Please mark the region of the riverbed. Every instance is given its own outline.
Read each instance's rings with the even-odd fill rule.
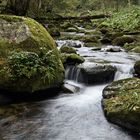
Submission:
[[[80,88],[79,92],[73,94],[63,93],[55,97],[45,100],[33,102],[17,104],[9,105],[5,106],[5,113],[0,114],[0,140],[119,140],[140,140],[140,135],[135,135],[115,125],[108,122],[104,116],[102,109],[101,103],[102,95],[102,91],[106,85],[110,83],[106,83],[102,85],[91,85],[89,86],[79,82],[75,79],[71,79],[67,78],[67,74],[75,75],[78,77],[78,71],[71,71],[67,70],[65,82],[75,85]],[[118,52],[107,52],[103,50],[95,51],[90,48],[85,47],[83,43],[79,41],[65,40],[57,40],[58,48],[62,45],[67,42],[71,42],[80,43],[82,47],[81,48],[77,48],[77,52],[81,55],[85,57],[84,65],[92,65],[93,63],[102,64],[107,64],[112,65],[117,67],[117,71],[114,80],[124,79],[133,76],[133,67],[136,60],[140,59],[140,55],[135,53],[129,53],[124,51]]]

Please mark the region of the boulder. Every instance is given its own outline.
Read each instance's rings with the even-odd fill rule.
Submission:
[[[122,36],[124,34],[115,32],[108,32],[110,33],[106,33],[100,41],[102,42],[100,43],[107,44],[111,44],[112,41],[117,38]]]
[[[72,47],[67,46],[63,45],[60,49],[60,52],[63,53],[71,54],[72,53],[76,54],[76,50]]]
[[[94,36],[88,35],[86,36],[82,36],[80,40],[84,42],[85,43],[92,43],[90,42],[95,43],[99,43],[98,39]]]
[[[140,60],[136,62],[134,66],[134,69],[136,74],[140,79]]]
[[[110,32],[110,30],[104,27],[100,28],[102,29],[99,29],[102,34],[106,34],[106,33]]]
[[[131,48],[131,52],[140,53],[140,45],[136,47],[132,49]]]
[[[124,49],[131,52],[140,53],[140,43],[135,42],[128,44],[127,42],[123,47]]]
[[[77,86],[67,83],[65,83],[62,87],[62,92],[65,93],[75,93],[81,90],[80,89],[78,86]]]
[[[103,44],[111,44],[111,39],[107,38],[108,37],[104,37],[99,41]]]
[[[139,121],[140,113],[140,79],[136,78],[127,78],[129,79],[125,79],[117,81],[116,81],[106,87],[105,88],[103,91],[103,98],[102,102],[103,108],[105,115],[110,122],[117,124],[123,127],[139,133],[140,131],[140,119]]]
[[[61,59],[63,63],[65,66],[68,65],[74,65],[83,63],[85,60],[83,57],[78,54],[73,53],[69,54],[63,53],[61,55]]]
[[[130,36],[121,36],[123,37],[118,37],[113,40],[112,43],[114,45],[118,46],[122,46],[126,43],[130,43],[134,42],[134,38]]]
[[[101,51],[110,52],[121,52],[123,50],[118,46],[113,46],[109,45],[107,46],[102,48]]]
[[[59,86],[62,82],[64,78],[64,69],[60,57],[59,51],[57,50],[55,42],[43,26],[34,20],[29,18],[14,16],[4,15],[0,15],[0,90],[6,90],[12,92],[28,92],[32,93],[38,91]]]
[[[100,84],[110,82],[114,80],[114,77],[117,69],[116,68],[116,67],[109,65],[99,64],[95,64],[91,63],[91,64],[86,63],[84,64],[83,64],[79,66],[80,70],[80,72],[78,80],[80,82],[88,84]]]

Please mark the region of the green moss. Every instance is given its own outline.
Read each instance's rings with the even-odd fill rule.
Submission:
[[[134,42],[134,38],[131,36],[123,36],[115,38],[112,42],[113,45],[122,46],[126,43],[133,43]]]
[[[66,53],[70,54],[71,53],[75,53],[76,55],[76,50],[74,48],[67,46],[63,45],[60,49],[61,53]]]
[[[122,47],[128,51],[135,52],[136,53],[140,53],[140,44],[136,42],[137,43],[133,42],[135,43],[131,43],[129,44],[127,43]]]
[[[22,22],[24,19],[24,17],[13,16],[9,15],[0,15],[0,20],[4,20],[8,22]]]
[[[116,97],[113,97],[109,99],[105,99],[104,101],[105,111],[107,111],[107,114],[110,115],[110,113],[116,113],[122,115],[123,118],[125,113],[125,115],[126,115],[133,111],[133,112],[137,111],[137,113],[140,113],[140,89],[135,89],[127,91],[127,95],[125,91],[123,91],[119,93],[120,95]]]
[[[129,79],[125,79],[113,82],[113,83],[105,88],[103,94],[104,97],[103,102],[104,111],[108,119],[112,121],[113,122],[128,128],[130,129],[130,128],[134,130],[140,130],[140,123],[139,119],[140,113],[140,79],[136,78],[127,78]]]
[[[113,82],[113,83],[105,88],[104,93],[104,97],[107,98],[114,97],[118,95],[118,94],[122,92],[119,91],[126,91],[127,94],[127,91],[134,89],[136,89],[140,88],[140,80],[136,78],[127,78],[129,79],[125,79]]]
[[[99,43],[98,39],[94,36],[93,36],[87,35],[89,36],[82,36],[80,40],[86,43],[92,42],[93,43]]]
[[[137,53],[140,53],[140,46],[138,46],[134,48],[130,51]]]
[[[74,64],[72,65],[83,63],[85,61],[83,57],[77,54],[72,54],[74,53],[70,54],[62,53],[61,55],[61,59],[64,65],[65,64]]]
[[[36,40],[37,40],[38,43],[39,41],[39,45],[43,47],[45,47],[49,49],[51,49],[55,46],[54,42],[52,38],[43,26],[35,21],[35,20],[28,18],[23,22],[25,22],[26,26],[27,24],[30,29],[31,34],[32,32],[32,37]],[[44,46],[45,45],[47,46]]]

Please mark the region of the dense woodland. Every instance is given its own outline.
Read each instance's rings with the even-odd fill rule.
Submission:
[[[16,0],[1,0],[1,8],[2,8],[8,12],[10,12],[17,15],[27,15],[29,14],[31,16],[39,16],[39,14],[41,14],[40,16],[44,16],[44,14],[51,13],[63,13],[68,14],[69,12],[75,14],[73,13],[77,14],[80,12],[85,12],[89,13],[99,11],[104,12],[115,11],[119,11],[127,7],[131,7],[133,5],[140,5],[140,1],[138,0],[121,0],[123,1],[115,0],[75,0],[68,1],[64,0],[20,0],[22,1]]]

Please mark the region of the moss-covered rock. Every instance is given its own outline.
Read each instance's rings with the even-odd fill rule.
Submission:
[[[80,40],[86,43],[92,43],[90,42],[95,43],[99,43],[98,37],[97,39],[95,36],[86,35],[88,36],[82,36]]]
[[[113,40],[117,38],[118,37],[120,37],[124,34],[120,32],[115,32],[111,31],[107,33],[106,33],[101,40],[102,43],[105,44],[111,44]]]
[[[106,87],[103,91],[103,99],[102,101],[103,105],[103,109],[108,120],[114,123],[124,127],[132,130],[133,131],[140,132],[140,123],[139,119],[140,115],[140,79],[136,78],[129,78],[127,79],[121,80],[113,82],[112,84]]]
[[[102,34],[105,34],[110,32],[110,29],[103,27],[102,27],[99,29]]]
[[[126,43],[130,43],[134,42],[134,38],[130,36],[123,36],[115,38],[112,42],[113,45],[122,46]]]
[[[134,48],[130,51],[137,53],[140,53],[140,46],[138,46]]]
[[[76,54],[76,50],[72,47],[71,47],[64,45],[60,48],[61,53],[65,53],[69,54],[73,53]]]
[[[61,56],[62,61],[64,65],[74,65],[82,63],[86,60],[81,56],[77,54],[72,53],[70,54],[62,53]]]
[[[136,75],[140,78],[140,60],[136,62],[134,66],[135,71]]]
[[[137,53],[140,53],[140,44],[136,42],[137,43],[133,42],[135,43],[129,43],[131,44],[126,43],[123,47],[125,50]]]
[[[32,92],[40,90],[44,90],[51,87],[58,85],[63,81],[64,71],[63,66],[61,62],[59,53],[55,45],[55,42],[43,26],[38,23],[34,20],[29,18],[20,17],[16,16],[0,15],[0,71],[0,89],[2,89],[14,92]]]

